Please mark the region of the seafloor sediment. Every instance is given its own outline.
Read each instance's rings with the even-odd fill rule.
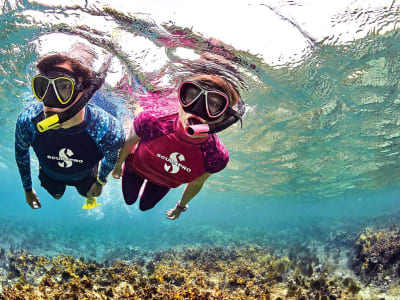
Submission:
[[[218,245],[217,238],[226,236],[207,227],[208,236],[203,234],[201,243],[195,246],[183,246],[154,250],[123,246],[110,248],[103,252],[102,260],[95,256],[93,248],[99,248],[100,244],[90,239],[79,242],[74,234],[72,240],[63,242],[59,237],[56,245],[60,248],[51,255],[45,252],[53,238],[51,234],[33,232],[21,233],[21,228],[13,228],[9,223],[1,225],[4,234],[0,236],[1,245],[8,249],[0,248],[0,299],[325,299],[400,299],[400,230],[396,219],[391,224],[355,227],[350,228],[346,223],[329,224],[312,224],[300,229],[296,236],[293,232],[252,235],[251,239],[256,243],[251,243],[242,235],[232,236]],[[205,245],[213,240],[214,246]],[[29,246],[27,250],[22,249],[24,245]]]

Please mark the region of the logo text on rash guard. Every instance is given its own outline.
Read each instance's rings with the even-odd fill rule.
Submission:
[[[72,167],[73,163],[83,163],[83,160],[71,158],[74,154],[71,149],[63,148],[59,151],[59,155],[57,156],[55,156],[47,155],[47,159],[59,161],[58,163],[59,167],[66,168]]]
[[[191,169],[181,164],[180,162],[185,161],[185,159],[184,155],[177,152],[172,152],[169,157],[167,157],[158,153],[157,157],[167,162],[164,165],[164,170],[169,173],[173,174],[177,173],[181,168],[189,173],[191,172]]]

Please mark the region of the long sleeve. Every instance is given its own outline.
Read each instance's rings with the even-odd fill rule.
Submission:
[[[123,128],[121,124],[117,121],[113,122],[110,122],[109,130],[102,140],[100,144],[99,143],[100,148],[104,155],[104,157],[101,162],[99,173],[99,179],[105,182],[108,175],[112,170],[117,162],[119,151],[124,143],[125,139],[125,133]]]
[[[15,134],[15,157],[21,178],[22,183],[25,190],[31,190],[32,188],[31,172],[30,163],[30,156],[29,149],[32,144],[34,136],[34,128],[29,115],[33,110],[25,109],[19,114],[16,125]]]
[[[125,133],[122,124],[117,119],[98,107],[91,105],[89,107],[92,113],[92,121],[88,128],[88,132],[92,137],[100,151],[104,156],[101,162],[99,173],[99,179],[105,182],[108,175],[112,170],[117,162],[119,151],[125,140]]]

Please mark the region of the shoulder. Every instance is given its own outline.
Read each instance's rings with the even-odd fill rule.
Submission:
[[[91,115],[90,125],[96,124],[96,127],[102,127],[106,128],[110,126],[110,125],[114,125],[119,127],[123,127],[120,121],[115,117],[103,109],[95,105],[91,104],[87,106]]]
[[[123,127],[120,121],[110,114],[101,108],[91,104],[87,106],[87,107],[91,116],[90,117],[90,121],[87,129],[91,135],[96,137],[96,142],[103,140],[107,137],[106,141],[110,141],[111,142],[110,138],[113,137],[112,139],[120,139],[124,138],[124,132]]]
[[[228,163],[229,159],[229,155],[228,151],[225,146],[215,133],[209,136],[206,142],[201,145],[203,153],[205,160],[205,168],[207,172],[211,173],[215,173],[220,171],[224,169]]]
[[[43,110],[43,106],[42,103],[38,102],[34,102],[29,105],[23,108],[22,110],[17,117],[16,128],[21,130],[26,134],[29,132],[33,134],[35,130],[35,126],[34,122],[37,117],[41,114]]]
[[[33,122],[33,121],[43,110],[43,104],[39,102],[36,101],[27,106],[22,109],[17,118],[17,122],[20,123]]]
[[[134,118],[133,124],[135,131],[137,135],[143,142],[154,139],[163,135],[173,132],[173,124],[176,119],[178,115],[176,114],[161,117],[157,117],[154,113],[150,112],[143,112]]]
[[[91,115],[91,121],[97,123],[104,120],[109,121],[113,119],[115,119],[115,117],[114,117],[102,108],[94,104],[88,104],[87,107]]]

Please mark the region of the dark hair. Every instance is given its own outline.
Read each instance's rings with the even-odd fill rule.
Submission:
[[[229,98],[230,102],[230,106],[233,106],[237,104],[241,95],[239,93],[235,86],[231,82],[224,78],[219,76],[211,75],[198,75],[200,76],[193,77],[188,80],[193,81],[194,81],[205,87],[209,88],[213,88],[218,90],[226,94]]]
[[[68,63],[69,63],[73,71],[77,76],[79,78],[84,82],[91,79],[93,75],[91,71],[83,66],[82,66],[80,62],[76,60],[60,54],[55,54],[53,55],[47,56],[43,58],[37,63],[36,67],[38,68],[39,72],[44,73],[46,72],[56,65],[67,62]]]

